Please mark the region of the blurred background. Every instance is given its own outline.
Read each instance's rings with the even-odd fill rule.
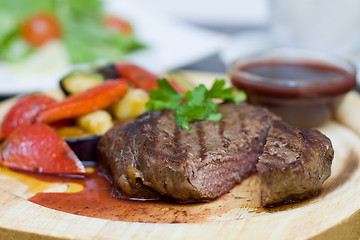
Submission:
[[[215,0],[211,1],[201,0],[193,1],[187,0],[177,1],[155,0],[76,0],[0,0],[0,95],[8,95],[57,87],[58,79],[72,69],[84,66],[121,60],[130,61],[154,72],[170,71],[179,69],[225,73],[228,65],[236,58],[264,49],[279,47],[292,47],[322,50],[346,57],[359,65],[360,33],[358,29],[360,21],[360,1],[356,0],[237,0]],[[43,12],[48,11],[59,20],[62,35],[44,44],[33,46],[23,35],[23,26],[39,9]],[[115,32],[101,29],[99,23],[107,15],[126,20],[131,26],[131,32]],[[125,45],[124,49],[118,48]],[[102,18],[98,22],[94,20]]]
[[[304,0],[300,1],[292,0],[255,0],[251,1],[241,0],[208,1],[200,0],[195,3],[189,0],[170,2],[159,0],[146,1],[142,0],[136,1],[155,6],[161,11],[166,12],[179,19],[193,25],[227,35],[229,39],[216,55],[204,61],[191,64],[186,68],[199,68],[208,71],[219,71],[224,72],[226,68],[234,59],[263,49],[281,47],[302,48],[320,50],[343,56],[359,65],[360,35],[358,28],[360,21],[360,2],[356,0]]]
[[[181,67],[181,68],[193,70],[201,70],[213,72],[225,72],[227,66],[238,54],[242,55],[264,47],[265,48],[269,45],[267,36],[270,24],[270,0],[254,0],[250,1],[244,0],[217,0],[213,1],[199,0],[195,2],[190,0],[177,1],[153,0],[149,1],[143,0],[136,0],[134,1],[146,5],[147,8],[155,8],[163,14],[167,14],[178,20],[195,27],[211,31],[226,38],[216,52],[211,54],[200,60]]]

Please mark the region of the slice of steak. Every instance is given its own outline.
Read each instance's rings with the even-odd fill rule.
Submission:
[[[281,121],[275,120],[270,127],[263,154],[260,156],[257,168],[261,181],[261,202],[263,206],[267,206],[280,203],[299,201],[305,198],[309,198],[316,194],[325,180],[330,176],[331,170],[331,166],[334,153],[330,140],[324,135],[318,131],[292,127]]]
[[[222,122],[199,121],[190,124],[191,130],[183,130],[175,124],[173,111],[157,111],[147,112],[125,126],[116,126],[101,138],[98,145],[98,156],[100,163],[108,172],[113,180],[116,197],[147,198],[158,199],[164,196],[183,202],[196,201],[204,201],[213,199],[225,193],[248,176],[256,171],[256,165],[258,158],[262,153],[267,133],[272,121],[278,118],[264,108],[256,107],[245,104],[228,104],[219,105],[219,112],[223,114]]]

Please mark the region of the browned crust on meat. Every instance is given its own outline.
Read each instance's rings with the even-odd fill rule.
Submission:
[[[108,169],[114,180],[115,185],[120,195],[137,197],[142,197],[142,192],[145,191],[144,198],[166,196],[179,201],[206,201],[217,197],[225,193],[245,178],[256,171],[257,160],[262,152],[267,132],[272,120],[278,118],[265,109],[243,104],[226,104],[220,106],[219,110],[223,115],[223,120],[219,122],[199,121],[191,124],[191,130],[183,130],[175,124],[173,111],[165,111],[147,112],[123,128],[118,127],[111,130],[99,141],[98,148],[100,163]],[[138,181],[133,181],[135,171]],[[159,194],[149,193],[149,188]]]
[[[281,121],[274,121],[269,131],[263,153],[260,157],[257,167],[261,181],[262,194],[261,201],[263,206],[269,206],[281,202],[289,202],[298,201],[315,195],[325,180],[330,176],[332,160],[334,155],[333,149],[329,139],[319,131],[292,127]]]
[[[156,199],[169,198],[180,202],[205,201],[213,199],[227,192],[234,186],[253,173],[258,172],[262,183],[262,205],[267,206],[280,202],[296,201],[316,194],[323,182],[329,177],[333,155],[333,151],[330,140],[318,131],[292,127],[284,123],[266,109],[244,104],[224,104],[219,107],[219,111],[224,115],[221,122],[198,121],[191,124],[191,130],[186,131],[176,125],[173,112],[167,110],[147,112],[125,126],[116,126],[101,138],[98,145],[98,158],[103,168],[108,173],[114,184],[114,196],[119,197],[149,199]]]

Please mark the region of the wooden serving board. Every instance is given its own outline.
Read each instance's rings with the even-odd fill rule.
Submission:
[[[251,176],[222,197],[209,203],[173,206],[149,206],[147,210],[161,215],[165,215],[164,220],[179,217],[183,223],[146,223],[117,221],[86,217],[54,210],[29,202],[28,198],[39,192],[73,192],[82,190],[75,184],[48,183],[2,168],[0,172],[0,239],[177,239],[352,239],[360,239],[360,97],[357,93],[353,92],[347,95],[337,114],[336,119],[319,129],[331,139],[335,150],[335,156],[332,167],[332,175],[325,183],[319,195],[301,203],[291,204],[271,209],[259,208],[259,186],[257,176]],[[196,82],[211,82],[214,78],[214,74],[196,73],[183,73],[188,78],[196,77]],[[0,104],[0,116],[3,116],[14,100],[10,100]]]

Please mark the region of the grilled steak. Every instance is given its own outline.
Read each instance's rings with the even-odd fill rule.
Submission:
[[[318,131],[292,127],[281,121],[275,120],[269,130],[263,154],[260,156],[257,168],[261,181],[261,199],[262,205],[267,206],[283,202],[292,202],[301,200],[313,196],[320,188],[323,183],[330,175],[331,166],[334,153],[329,139]]]
[[[125,127],[118,126],[108,132],[100,141],[98,145],[99,159],[111,175],[119,197],[124,196],[138,198],[160,198],[162,194],[178,201],[203,201],[215,198],[225,193],[242,180],[256,171],[256,164],[262,152],[268,130],[272,121],[278,118],[264,108],[255,107],[245,104],[225,104],[220,106],[218,110],[224,115],[221,122],[200,121],[191,123],[191,129],[186,131],[176,125],[173,112],[169,111],[159,111],[147,112]]]
[[[295,184],[296,188],[307,187],[303,194],[296,197],[301,197],[313,193],[312,189],[317,189],[328,176],[330,170],[331,162],[324,159],[332,159],[330,141],[319,132],[311,130],[301,130],[285,125],[274,115],[264,108],[244,104],[228,104],[219,105],[219,111],[224,116],[221,122],[198,121],[190,124],[191,130],[183,130],[175,124],[173,112],[168,110],[147,112],[126,125],[118,125],[106,133],[100,140],[98,146],[98,158],[102,167],[112,179],[114,186],[114,193],[115,197],[151,199],[160,199],[166,197],[182,202],[210,200],[222,195],[251,174],[259,171],[264,186],[263,193],[264,204],[271,203],[277,193],[281,193],[280,201],[293,193],[290,189],[293,181],[284,179],[292,176],[291,171],[296,168],[292,166],[286,174],[280,171],[289,162],[297,162],[299,168],[306,167],[308,171],[299,171],[299,175],[309,174],[320,178],[315,183]],[[305,161],[279,160],[274,153],[284,158],[300,156]],[[291,141],[290,145],[276,143],[276,137],[284,141]],[[279,183],[281,190],[277,189],[275,182],[279,179],[283,181]],[[297,178],[307,182],[307,178],[298,176]],[[277,171],[271,171],[276,166]],[[325,147],[329,149],[324,152]],[[295,146],[291,148],[286,146]]]

